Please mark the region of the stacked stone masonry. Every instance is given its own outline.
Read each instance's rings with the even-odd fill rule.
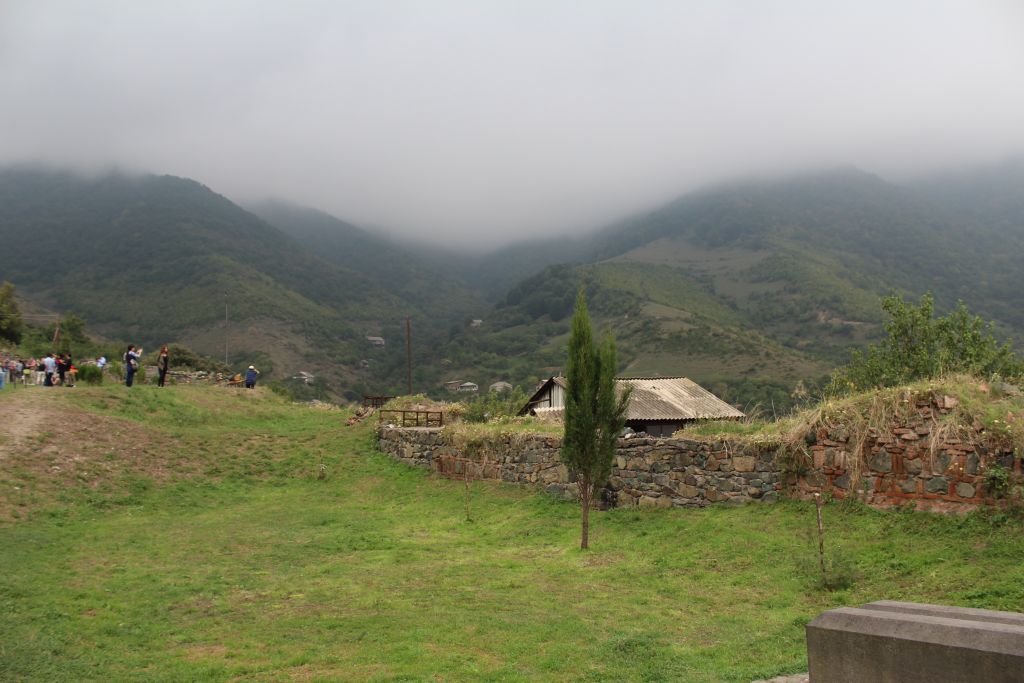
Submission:
[[[758,500],[769,502],[777,499],[782,477],[773,463],[773,452],[755,452],[724,442],[634,437],[620,440],[610,479],[602,498],[607,507],[702,507],[716,502],[737,504]],[[550,493],[575,499],[579,489],[560,460],[561,438],[541,435],[501,435],[481,446],[457,448],[443,429],[383,427],[380,436],[381,450],[394,458],[431,469],[449,477],[498,480],[542,487]]]
[[[820,491],[840,498],[855,494],[871,506],[888,507],[913,503],[916,508],[945,512],[1001,503],[986,486],[985,469],[997,464],[1021,477],[1021,462],[1012,449],[1002,446],[976,423],[969,434],[942,435],[936,420],[956,407],[956,398],[936,396],[916,402],[908,418],[884,433],[870,431],[860,440],[844,428],[820,429],[806,437],[806,447],[796,454],[739,442],[637,437],[621,439],[602,503],[608,507],[703,507],[713,503],[736,504],[755,501],[772,502],[781,494],[805,499]],[[559,458],[561,438],[548,435],[501,434],[484,441],[456,447],[449,433],[441,429],[384,427],[380,429],[380,449],[394,458],[455,478],[488,479],[535,486],[567,498],[576,498],[579,490]],[[861,443],[860,454],[850,453]]]
[[[1004,468],[1019,480],[1021,473],[1021,461],[1012,448],[996,435],[987,434],[979,422],[958,433],[944,433],[940,426],[941,417],[950,413],[959,404],[955,397],[936,395],[924,400],[916,400],[909,411],[910,417],[888,431],[868,430],[858,453],[854,453],[860,440],[843,428],[830,430],[823,428],[808,436],[810,459],[805,471],[787,477],[787,483],[796,497],[808,497],[816,492],[829,493],[837,497],[856,495],[871,506],[890,507],[913,503],[916,508],[941,512],[966,510],[982,505],[997,505],[1001,502],[987,486],[985,472],[993,466]]]

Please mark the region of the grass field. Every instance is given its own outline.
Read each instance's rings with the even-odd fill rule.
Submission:
[[[592,515],[591,552],[578,551],[578,509],[531,491],[493,483],[473,485],[468,502],[463,485],[394,463],[374,450],[370,425],[342,428],[344,413],[289,404],[268,393],[188,387],[145,387],[1,391],[0,500],[0,680],[59,681],[337,681],[740,681],[806,669],[802,626],[826,608],[878,599],[901,599],[1023,611],[1024,607],[1024,525],[1011,515],[984,515],[950,518],[831,505],[825,510],[829,555],[853,581],[847,589],[829,593],[816,587],[813,508],[797,503],[699,510],[617,511]],[[14,415],[33,429],[11,428]]]

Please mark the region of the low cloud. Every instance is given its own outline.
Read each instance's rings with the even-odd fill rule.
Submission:
[[[702,184],[739,174],[844,163],[898,178],[953,164],[984,162],[1024,150],[1024,89],[1017,87],[1024,65],[1024,16],[1014,2],[708,3],[653,2],[217,2],[9,2],[0,6],[0,162],[37,161],[91,168],[110,165],[192,177],[240,201],[279,196],[412,237],[475,246],[592,228]]]

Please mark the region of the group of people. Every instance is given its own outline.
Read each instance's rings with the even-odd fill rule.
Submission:
[[[18,383],[26,385],[57,386],[74,387],[78,369],[74,364],[69,353],[51,353],[41,358],[33,358],[25,359],[13,357],[7,358],[0,356],[0,389],[4,388],[6,383]],[[141,369],[143,348],[129,345],[122,357],[124,372],[123,377],[125,385],[129,387],[133,386],[136,373]],[[170,364],[170,356],[168,345],[161,348],[156,360],[158,378],[157,384],[160,388],[165,386]],[[250,389],[254,388],[260,372],[251,364],[245,373],[244,380],[245,387]],[[107,366],[107,360],[103,355],[93,360],[84,361],[87,364],[96,365],[101,371]]]
[[[133,385],[135,373],[141,368],[142,347],[137,348],[133,345],[128,345],[123,357],[125,372],[125,383],[129,388]],[[169,350],[165,344],[157,355],[156,364],[158,375],[158,387],[164,387],[169,367]],[[249,365],[244,378],[245,388],[253,389],[260,373],[254,366]]]
[[[6,383],[19,383],[27,385],[34,384],[45,386],[74,386],[75,380],[78,370],[74,364],[69,353],[51,353],[41,358],[31,358],[27,359],[11,357],[0,361],[0,388],[4,387]]]
[[[124,377],[126,386],[131,387],[133,384],[136,372],[140,369],[143,350],[141,346],[137,348],[133,345],[129,344],[122,358],[125,372]],[[158,374],[158,387],[164,387],[169,369],[169,360],[170,356],[168,346],[164,344],[157,356],[156,363]]]

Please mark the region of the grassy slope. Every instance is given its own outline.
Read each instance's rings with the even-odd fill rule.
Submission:
[[[639,312],[641,319],[656,320],[655,335],[648,328],[638,339],[625,338],[623,346],[631,359],[626,374],[684,374],[702,382],[745,376],[780,380],[793,385],[800,379],[828,374],[829,366],[779,344],[745,321],[741,314],[725,305],[722,300],[709,292],[684,271],[670,266],[625,261],[599,264],[593,274],[604,287],[633,294],[646,302]]]
[[[89,417],[94,425],[133,434],[162,458],[160,472],[107,475],[22,501],[20,520],[0,527],[0,678],[7,680],[426,680],[635,680],[740,681],[804,668],[803,625],[825,608],[886,597],[1024,611],[1024,552],[1020,524],[975,516],[958,519],[830,507],[826,512],[830,552],[854,561],[860,577],[849,591],[825,594],[813,588],[813,510],[800,504],[690,511],[618,511],[593,517],[592,552],[576,551],[577,510],[533,492],[494,483],[472,488],[472,521],[466,522],[463,486],[394,463],[374,451],[369,428],[339,428],[341,413],[285,404],[273,396],[194,387],[109,389],[0,392],[0,408],[13,410],[27,402]],[[0,458],[2,486],[11,487],[10,458]],[[315,479],[321,457],[328,468],[325,481]],[[133,457],[113,449],[109,458]]]

